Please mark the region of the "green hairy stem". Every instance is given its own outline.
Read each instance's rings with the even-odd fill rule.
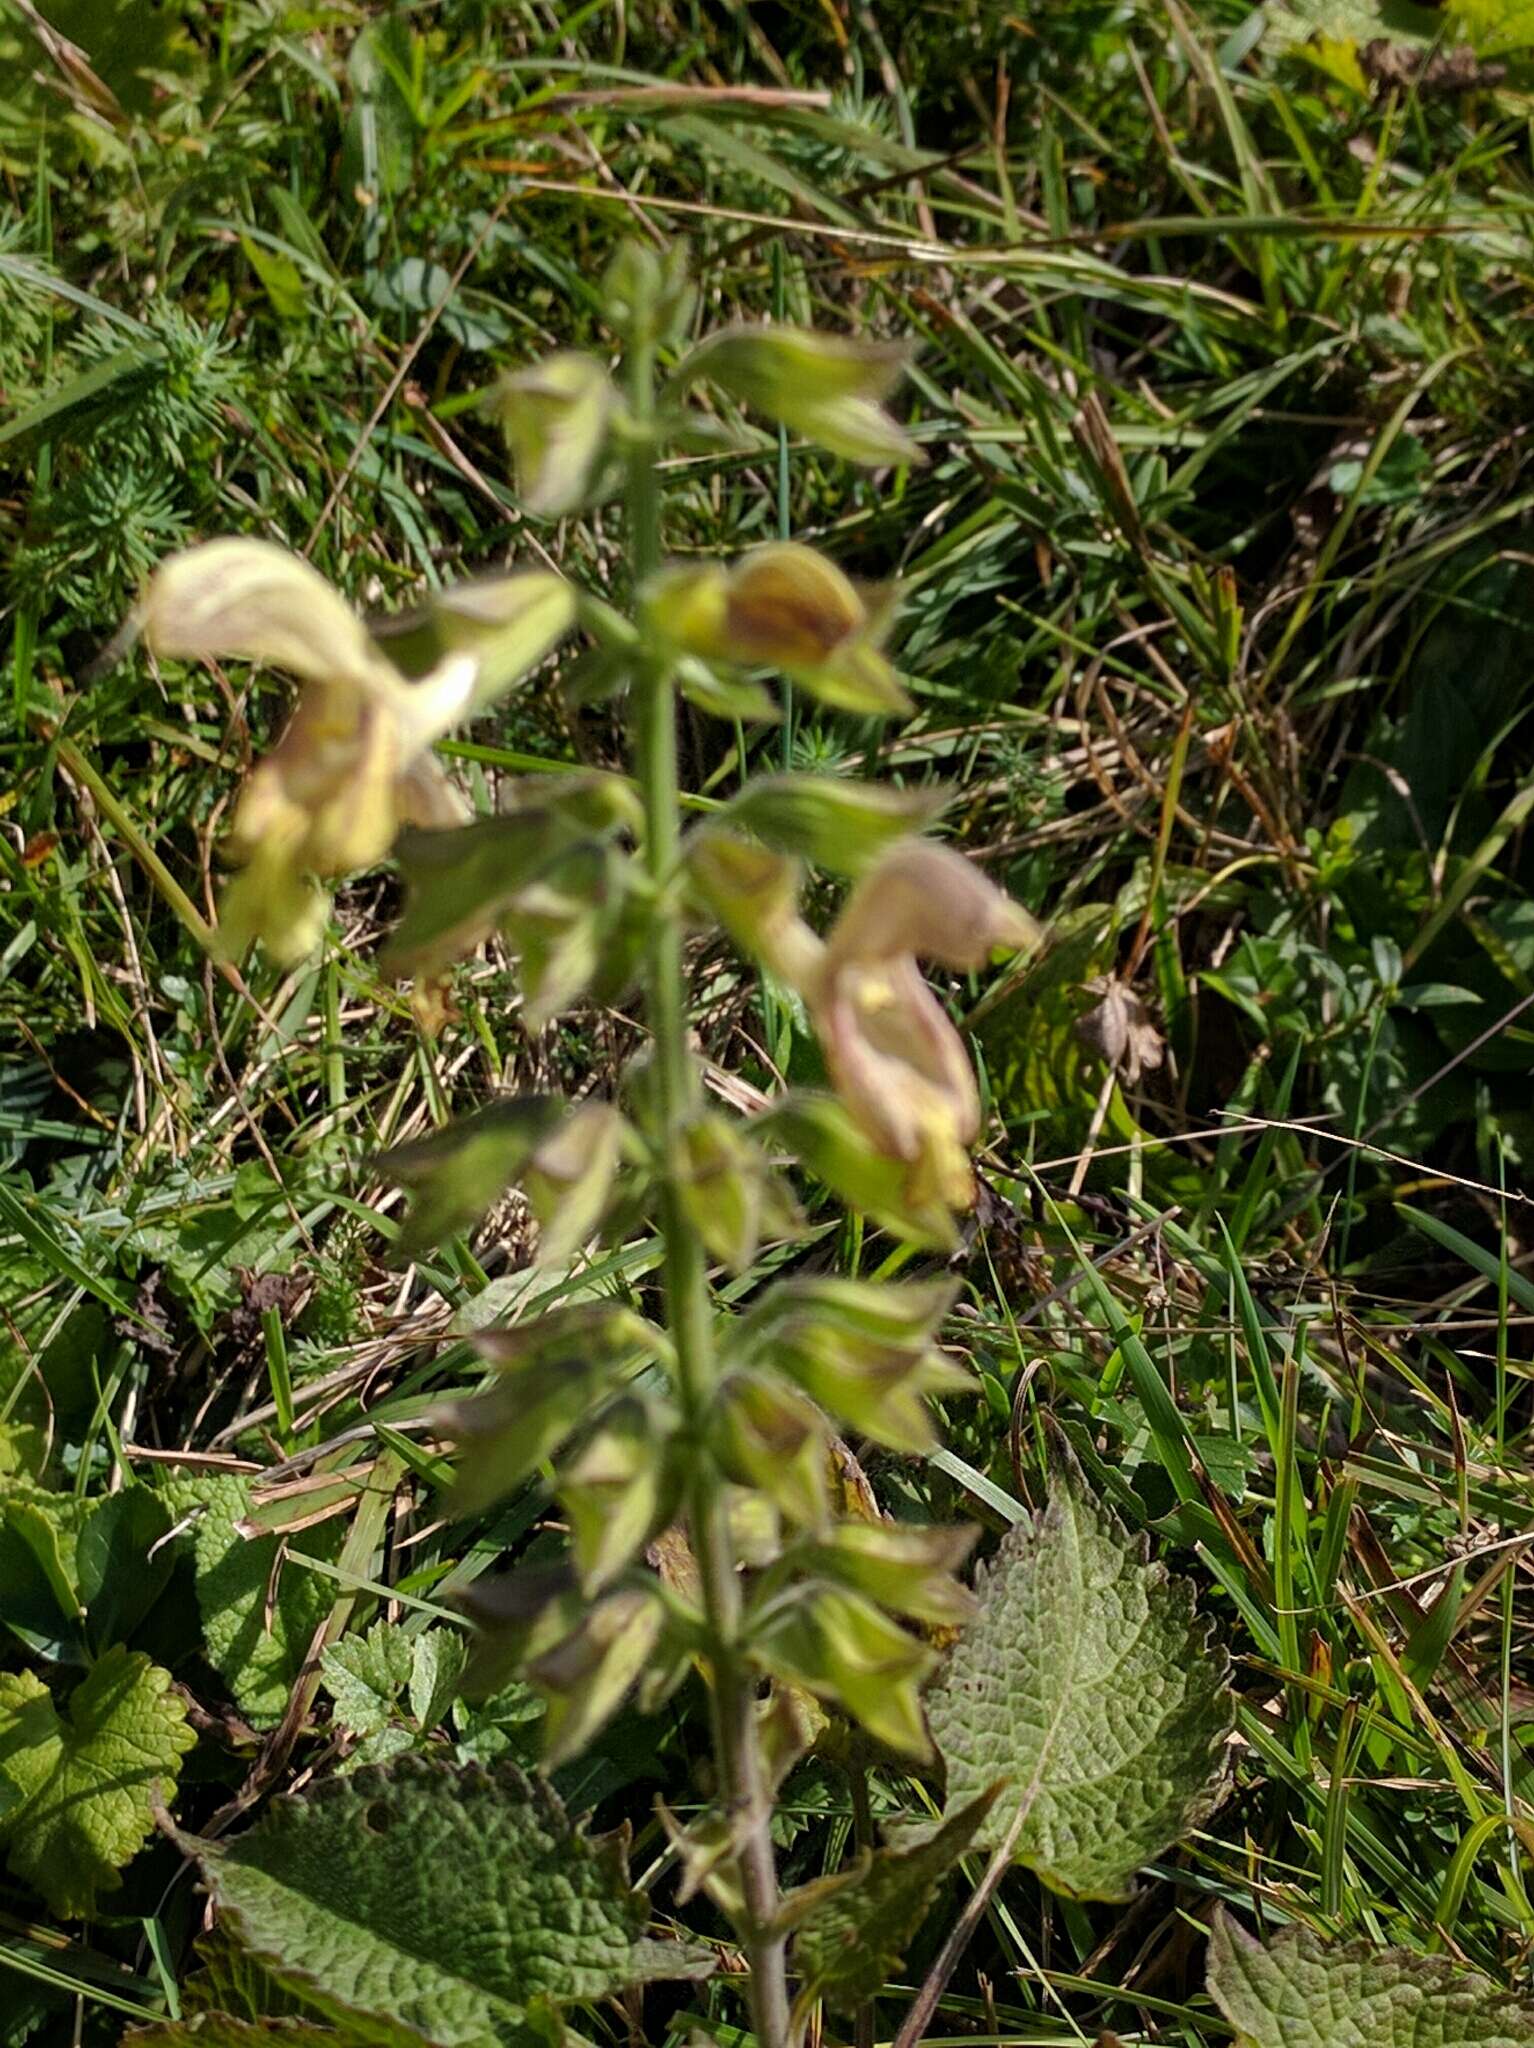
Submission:
[[[675,693],[668,665],[643,653],[636,660],[634,699],[636,770],[645,812],[644,858],[658,901],[648,949],[644,990],[656,1078],[657,1146],[662,1164],[659,1215],[664,1248],[665,1295],[684,1433],[689,1440],[686,1522],[699,1570],[711,1688],[713,1729],[722,1803],[736,1832],[745,1918],[739,1930],[749,1966],[753,2025],[762,2048],[786,2048],[790,2031],[785,1938],[774,1930],[779,1894],[770,1830],[771,1807],[756,1736],[754,1682],[739,1648],[741,1604],[722,1476],[706,1444],[706,1423],[716,1375],[711,1308],[703,1247],[679,1200],[676,1178],[681,1134],[697,1093],[688,1047],[681,922],[674,900],[680,822]],[[653,440],[654,349],[637,335],[629,359],[628,393],[634,432],[627,497],[634,586],[640,587],[661,564],[660,507]]]

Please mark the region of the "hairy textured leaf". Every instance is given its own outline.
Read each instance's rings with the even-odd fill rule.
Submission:
[[[841,2010],[874,1996],[904,1956],[905,1950],[920,1928],[936,1886],[975,1839],[1002,1788],[993,1786],[959,1809],[915,1846],[889,1846],[872,1852],[847,1880],[829,1880],[823,1900],[806,1915],[795,1941],[794,1966],[802,1981],[802,2000],[824,1997]]]
[[[195,1742],[180,1699],[170,1692],[170,1675],[141,1654],[117,1646],[99,1660],[71,1694],[61,1717],[45,1684],[30,1671],[0,1675],[0,1778],[15,1796],[0,1804],[0,1826],[12,1872],[38,1889],[59,1917],[85,1916],[94,1910],[98,1892],[110,1891],[153,1828],[153,1801],[171,1797],[182,1756]]]
[[[707,1975],[713,1962],[707,1952],[645,1938],[648,1902],[628,1886],[625,1843],[616,1836],[594,1841],[570,1823],[554,1791],[507,1765],[459,1770],[410,1757],[321,1784],[309,1797],[275,1799],[257,1826],[225,1847],[192,1843],[217,1906],[251,1954],[322,2013],[345,2022],[359,2015],[401,2024],[441,2048],[518,2048],[533,2038],[526,2015],[547,2001],[589,2000],[651,1978]]]
[[[1482,1976],[1468,1973],[1444,1959],[1401,1949],[1378,1949],[1366,1943],[1330,1946],[1305,1927],[1289,1927],[1264,1946],[1221,1912],[1214,1921],[1209,1948],[1208,1985],[1215,2002],[1235,2027],[1242,2048],[1393,2048],[1534,2048],[1534,2003],[1511,1995]]]
[[[929,1706],[930,1727],[946,1762],[950,1805],[966,1802],[1000,1778],[1010,1783],[981,1834],[984,1845],[995,1847],[1024,1808],[1014,1856],[1055,1888],[1087,1897],[1122,1897],[1134,1873],[1208,1813],[1219,1794],[1224,1744],[1233,1719],[1226,1660],[1195,1612],[1193,1587],[1149,1562],[1109,1509],[1090,1494],[1074,1466],[1063,1467],[1044,1513],[1011,1529],[978,1588],[979,1612],[961,1637]]]
[[[248,1482],[237,1474],[176,1481],[167,1491],[177,1517],[196,1514],[193,1532],[197,1595],[208,1659],[224,1679],[239,1709],[255,1727],[279,1721],[315,1632],[332,1605],[334,1590],[323,1577],[281,1560],[282,1539],[276,1536],[246,1537],[238,1526],[251,1508]],[[287,1548],[318,1556],[333,1555],[339,1536],[338,1525],[329,1522],[287,1540]]]
[[[335,1718],[355,1735],[374,1735],[387,1725],[399,1695],[411,1678],[413,1662],[411,1641],[396,1625],[380,1620],[363,1635],[350,1635],[322,1652],[322,1676],[335,1704]]]

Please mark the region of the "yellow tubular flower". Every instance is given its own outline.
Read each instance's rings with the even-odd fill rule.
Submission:
[[[323,933],[328,904],[315,881],[370,867],[386,856],[401,825],[451,826],[469,814],[431,754],[433,743],[476,707],[482,667],[492,660],[498,676],[539,660],[566,630],[574,608],[547,602],[558,578],[540,575],[507,579],[519,602],[504,610],[481,647],[455,646],[418,682],[408,682],[337,593],[308,564],[277,545],[255,540],[223,539],[190,550],[159,567],[149,585],[142,612],[146,641],[158,655],[186,659],[238,659],[285,668],[305,686],[282,739],[250,773],[237,806],[229,844],[242,869],[225,894],[221,919],[222,945],[232,958],[258,937],[280,964],[292,964],[310,952]],[[518,638],[517,614],[525,606],[530,629]]]

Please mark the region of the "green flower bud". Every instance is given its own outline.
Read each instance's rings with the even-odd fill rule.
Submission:
[[[754,548],[728,571],[718,566],[666,568],[646,587],[645,612],[650,632],[701,660],[780,670],[829,706],[867,715],[908,712],[912,705],[880,647],[893,613],[892,592],[863,592],[830,561],[805,545],[785,541]]]
[[[826,1464],[829,1430],[823,1414],[801,1394],[773,1379],[746,1371],[728,1374],[718,1389],[709,1426],[716,1454],[724,1470],[743,1486],[761,1489],[796,1525],[818,1527],[825,1524],[828,1514]]]
[[[829,451],[859,464],[919,463],[925,460],[916,443],[881,406],[910,361],[904,345],[851,338],[784,326],[741,326],[725,329],[699,346],[681,367],[678,381],[684,384],[705,375],[747,405]]]
[[[932,1652],[859,1594],[814,1582],[777,1598],[749,1635],[753,1657],[774,1676],[801,1685],[841,1708],[888,1748],[918,1761],[927,1762],[933,1753],[920,1702],[920,1688],[937,1661]]]
[[[605,450],[616,397],[605,367],[593,356],[573,351],[557,353],[500,380],[490,404],[502,427],[516,467],[519,493],[527,510],[554,517],[573,510],[585,499]]]

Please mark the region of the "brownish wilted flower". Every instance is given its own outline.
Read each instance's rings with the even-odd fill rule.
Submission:
[[[663,569],[646,592],[646,613],[654,628],[679,649],[708,661],[775,669],[802,684],[821,701],[836,708],[877,715],[910,710],[910,702],[881,646],[893,615],[894,589],[861,589],[827,558],[799,542],[771,542],[750,551],[728,570],[719,564]]]
[[[818,939],[793,907],[799,874],[794,863],[716,831],[695,834],[688,865],[727,929],[805,998],[837,1093],[878,1150],[909,1165],[908,1197],[916,1208],[935,1202],[962,1210],[974,1199],[969,1150],[978,1135],[980,1101],[964,1040],[920,972],[920,958],[961,970],[977,968],[995,954],[1035,943],[1034,921],[956,851],[920,837],[898,841],[862,876],[825,940]]]
[[[879,1148],[911,1165],[910,1198],[967,1208],[974,1197],[969,1151],[978,1135],[980,1102],[965,1043],[917,966],[919,957],[956,969],[977,969],[998,951],[1015,951],[1038,937],[1034,921],[957,852],[931,841],[913,839],[897,843],[857,885],[829,935],[814,978],[804,992],[838,1093]]]

